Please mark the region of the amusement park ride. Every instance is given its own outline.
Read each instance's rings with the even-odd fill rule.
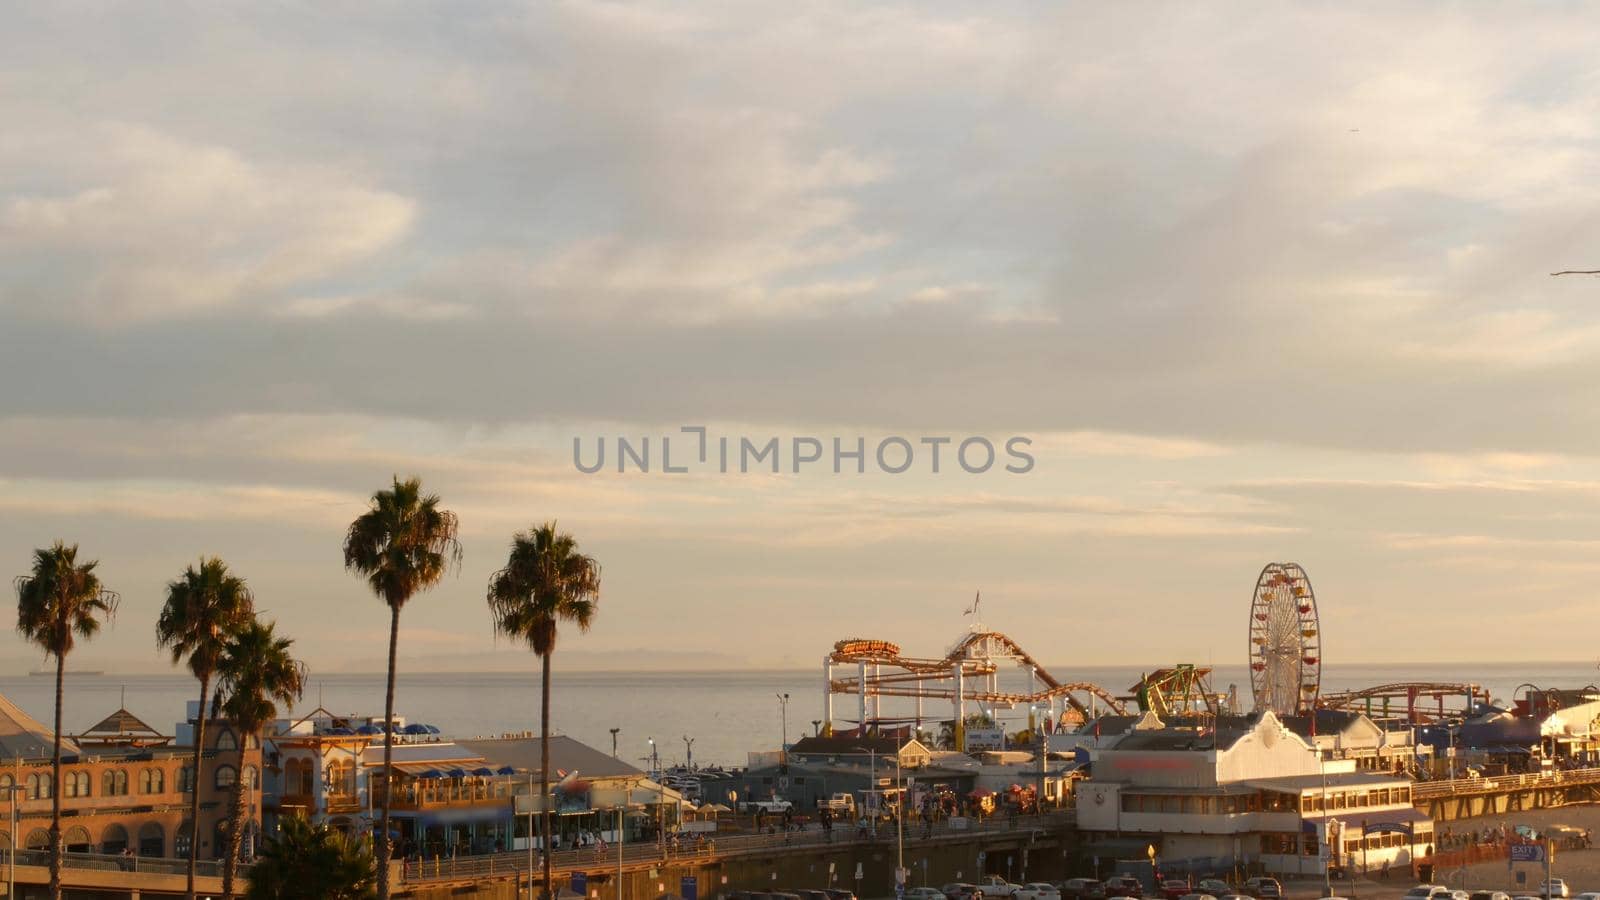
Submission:
[[[1102,714],[1126,715],[1132,707],[1155,714],[1164,721],[1203,719],[1243,712],[1233,691],[1218,693],[1210,688],[1211,668],[1180,664],[1148,673],[1122,698],[1089,681],[1065,682],[1053,676],[1006,634],[985,628],[979,621],[941,657],[905,656],[897,644],[884,640],[854,639],[839,641],[824,659],[824,721],[834,734],[835,694],[855,697],[854,733],[921,727],[926,720],[965,723],[971,710],[999,723],[999,710],[1023,707],[1044,715],[1045,730],[1067,730]],[[1315,594],[1305,570],[1296,563],[1268,563],[1259,574],[1250,602],[1248,665],[1255,712],[1270,711],[1281,717],[1322,709],[1353,709],[1378,720],[1401,720],[1417,724],[1459,719],[1489,699],[1478,685],[1463,683],[1397,683],[1323,695],[1321,626]],[[1026,690],[1002,690],[999,677],[1003,666],[1028,670]],[[884,718],[883,697],[914,699],[914,715]],[[925,718],[925,703],[931,701],[941,711]]]

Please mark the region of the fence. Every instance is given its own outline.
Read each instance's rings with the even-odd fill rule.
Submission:
[[[188,860],[86,853],[63,853],[63,868],[182,875],[187,873]],[[48,867],[51,854],[46,850],[20,850],[16,851],[16,865]],[[197,876],[215,878],[222,877],[222,862],[214,860],[197,861]],[[9,866],[12,851],[0,847],[0,866]],[[249,865],[241,862],[239,870],[241,878]]]

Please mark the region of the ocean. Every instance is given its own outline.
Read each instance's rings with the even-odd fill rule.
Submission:
[[[685,737],[691,739],[694,763],[744,765],[749,751],[777,749],[785,729],[781,694],[787,693],[787,737],[791,741],[812,730],[824,707],[820,665],[813,670],[688,672],[670,671],[556,672],[552,701],[552,729],[609,752],[612,728],[618,728],[618,755],[638,764],[648,755],[654,737],[663,765],[687,760]],[[538,674],[402,674],[397,685],[397,712],[412,722],[429,723],[458,738],[538,729]],[[1329,666],[1323,673],[1323,690],[1335,691],[1403,681],[1475,682],[1488,688],[1494,700],[1508,703],[1520,684],[1575,688],[1600,682],[1594,663],[1540,663],[1361,665]],[[198,683],[182,675],[68,675],[64,721],[68,734],[85,730],[126,703],[128,709],[161,732],[170,734],[189,700],[197,699]],[[384,676],[380,673],[313,676],[298,712],[305,713],[320,704],[337,713],[382,716]],[[0,676],[0,691],[47,726],[53,718],[53,677]],[[1120,697],[1142,676],[1139,666],[1084,668],[1053,664],[1047,668],[1061,681],[1094,681]],[[1215,691],[1236,683],[1243,706],[1251,705],[1246,667],[1217,666],[1211,680]],[[835,697],[835,714],[841,722],[855,716],[854,697]],[[1004,687],[1023,690],[1029,674],[1016,669],[1001,675]],[[926,701],[925,713],[931,721],[949,715],[944,702]],[[1007,728],[1024,728],[1028,713],[1025,708],[1010,712]],[[884,715],[909,714],[912,706],[885,701]]]

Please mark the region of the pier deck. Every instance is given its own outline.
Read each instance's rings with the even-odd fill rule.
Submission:
[[[1541,774],[1528,774],[1458,779],[1417,783],[1412,790],[1413,803],[1437,821],[1444,821],[1600,801],[1600,766]]]

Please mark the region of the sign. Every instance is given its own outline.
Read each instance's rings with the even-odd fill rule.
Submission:
[[[698,900],[697,891],[697,880],[695,876],[691,875],[683,875],[680,881],[680,896],[685,900]]]
[[[1004,742],[1004,733],[1002,728],[966,728],[964,734],[964,752],[995,750],[1003,750]]]
[[[1512,844],[1510,848],[1511,854],[1510,858],[1512,862],[1527,862],[1536,863],[1545,861],[1545,847],[1541,844]]]
[[[575,871],[571,873],[571,890],[576,894],[581,896],[587,894],[587,877],[585,872],[581,871]]]

